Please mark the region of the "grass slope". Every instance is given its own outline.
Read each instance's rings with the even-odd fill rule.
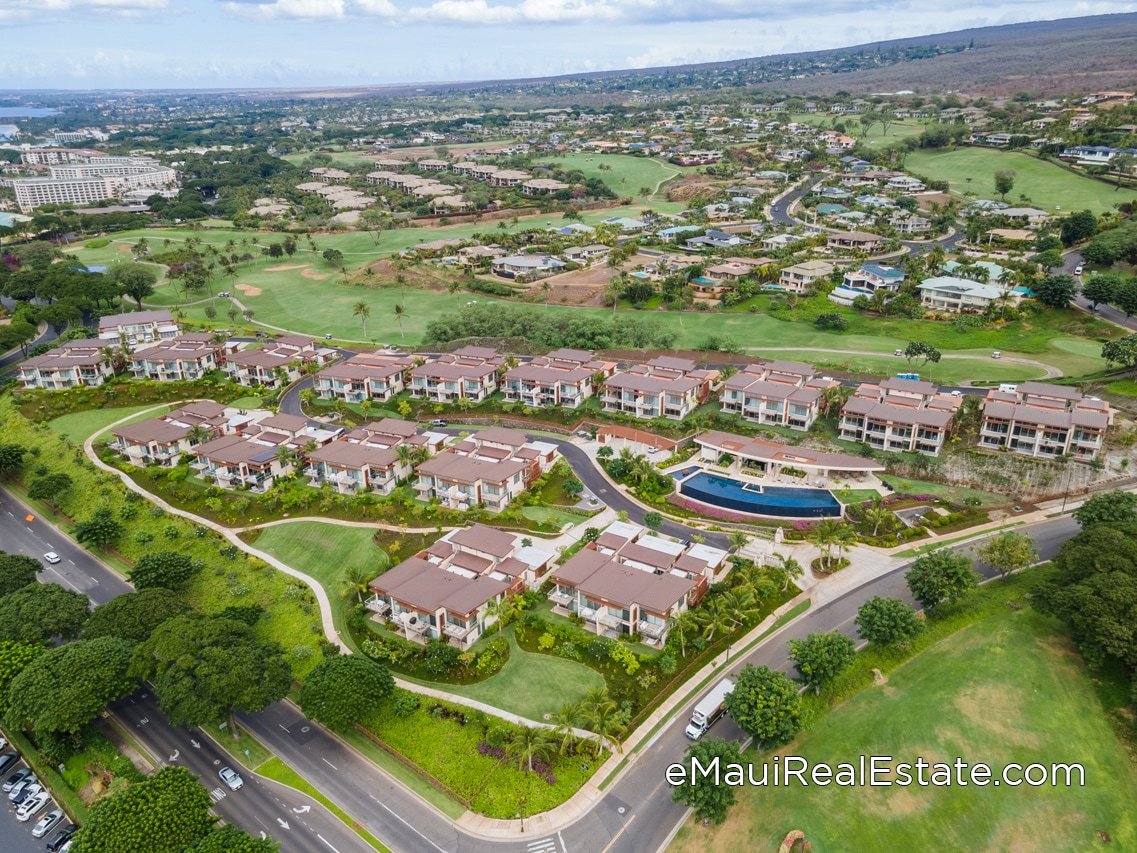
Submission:
[[[1130,805],[1137,794],[1137,771],[1106,717],[1084,664],[1052,622],[1029,609],[999,611],[944,640],[893,672],[884,687],[869,687],[832,712],[785,751],[816,762],[855,761],[858,755],[894,756],[896,760],[954,761],[956,756],[998,768],[1010,762],[1081,762],[1085,768],[1086,787],[822,788],[744,788],[726,824],[709,833],[688,823],[672,850],[774,849],[788,831],[799,828],[817,851],[942,849],[949,850],[1085,850],[1100,845],[1095,832],[1106,831],[1117,849],[1133,849],[1137,842],[1137,821]]]
[[[61,416],[48,421],[48,426],[76,445],[81,445],[87,438],[119,420],[132,415],[139,415],[128,422],[149,418],[157,417],[163,413],[163,408],[157,407],[153,404],[139,406],[89,410]],[[144,416],[139,413],[154,410]]]
[[[391,565],[387,553],[373,542],[374,530],[370,528],[352,527],[314,521],[299,521],[262,528],[253,546],[281,560],[288,565],[317,580],[328,594],[332,607],[335,626],[344,637],[348,637],[345,621],[346,613],[355,600],[352,595],[345,595],[344,585],[352,569],[358,567],[366,569],[374,578]]]
[[[1071,172],[1057,165],[1022,153],[975,147],[968,147],[945,151],[925,149],[911,152],[905,160],[905,167],[914,173],[929,178],[948,181],[952,191],[961,194],[973,194],[982,198],[998,198],[994,185],[995,171],[1010,170],[1015,171],[1015,183],[1007,202],[1014,205],[1022,203],[1020,196],[1025,195],[1027,204],[1049,211],[1076,211],[1086,209],[1099,213],[1110,210],[1118,203],[1137,200],[1137,192],[1125,189],[1116,190],[1109,184]]]
[[[580,153],[544,159],[535,162],[557,165],[566,170],[578,170],[588,178],[597,178],[606,184],[617,196],[643,202],[651,202],[658,193],[658,187],[683,173],[694,169],[681,167],[656,158],[627,155],[607,155]]]

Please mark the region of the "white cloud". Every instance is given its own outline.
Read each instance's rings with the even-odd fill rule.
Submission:
[[[352,15],[372,17],[392,17],[400,13],[391,0],[227,0],[220,5],[224,10],[246,17],[264,19],[340,20]]]
[[[164,10],[168,5],[168,0],[0,0],[0,24],[6,23],[32,21],[39,22],[63,14],[97,13],[127,15],[133,15]]]

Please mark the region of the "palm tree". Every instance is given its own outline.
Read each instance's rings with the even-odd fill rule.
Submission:
[[[186,437],[192,447],[209,440],[211,434],[209,430],[204,427],[200,424],[196,424],[188,430]]]
[[[745,532],[739,531],[733,531],[728,534],[728,542],[731,548],[737,552],[742,550],[749,542],[750,538]]]
[[[782,589],[783,592],[787,589],[791,581],[796,579],[804,575],[804,569],[798,561],[793,557],[776,553],[773,555],[779,562],[778,569],[783,574],[784,582]]]
[[[840,522],[835,526],[833,545],[837,551],[838,561],[842,560],[847,549],[856,544],[857,539],[856,532],[852,526],[846,522]]]
[[[548,305],[548,300],[551,289],[551,284],[547,280],[541,282],[541,290],[543,294],[545,308],[547,309]]]
[[[366,325],[367,321],[370,315],[370,309],[366,302],[358,301],[353,307],[352,317],[360,317],[362,325],[365,340],[367,336]]]
[[[833,519],[825,519],[813,527],[808,536],[809,541],[817,547],[822,565],[828,568],[831,562],[831,553],[838,537],[838,522]]]
[[[708,641],[713,640],[718,634],[728,634],[735,626],[735,619],[726,605],[725,594],[715,597],[703,605],[698,614],[698,618],[703,631],[703,638]]]
[[[404,337],[403,327],[403,323],[406,313],[404,306],[397,302],[394,306],[394,312],[400,331],[400,336]]]
[[[400,465],[408,468],[412,463],[415,456],[415,449],[410,445],[401,442],[395,449],[397,459]]]
[[[554,735],[549,729],[536,727],[522,727],[513,734],[507,743],[507,754],[517,761],[518,770],[527,765],[529,773],[533,771],[533,761],[549,760],[555,750]]]
[[[343,580],[343,590],[346,597],[354,593],[360,603],[364,601],[364,595],[370,591],[369,582],[376,570],[357,564],[346,568]]]
[[[690,611],[685,611],[673,620],[671,627],[671,633],[679,638],[681,650],[680,651],[681,657],[685,657],[685,645],[689,636],[697,632],[698,626],[694,612]]]
[[[598,758],[603,748],[603,742],[605,738],[615,741],[615,737],[624,727],[624,719],[615,700],[610,697],[606,686],[588,691],[581,705],[581,713],[586,727],[598,736],[596,754]],[[620,743],[616,742],[617,749],[621,751]]]
[[[561,710],[550,715],[550,720],[555,726],[554,731],[562,737],[558,752],[562,755],[566,754],[571,746],[578,740],[574,730],[581,725],[583,718],[581,707],[579,703],[569,703],[562,706]]]
[[[889,525],[893,516],[891,511],[887,509],[884,505],[882,496],[874,498],[870,507],[866,509],[864,514],[866,523],[872,524],[872,536],[877,536],[879,529],[882,525]]]

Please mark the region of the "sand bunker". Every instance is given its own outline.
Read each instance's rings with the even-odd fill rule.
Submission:
[[[264,269],[268,272],[281,272],[299,269],[303,269],[309,265],[306,264],[284,264],[271,267]]]
[[[116,244],[116,251],[123,253],[132,253],[132,249],[130,245],[124,244]]]
[[[324,280],[328,278],[327,274],[318,273],[311,269],[306,268],[299,274],[306,279],[320,281]]]
[[[263,292],[261,288],[252,285],[241,283],[237,283],[234,288],[248,296],[259,296]]]

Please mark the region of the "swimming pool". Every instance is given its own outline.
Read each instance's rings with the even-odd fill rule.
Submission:
[[[827,489],[768,486],[748,483],[708,473],[701,472],[679,483],[680,494],[711,505],[758,515],[794,518],[810,518],[841,517],[841,505]]]

